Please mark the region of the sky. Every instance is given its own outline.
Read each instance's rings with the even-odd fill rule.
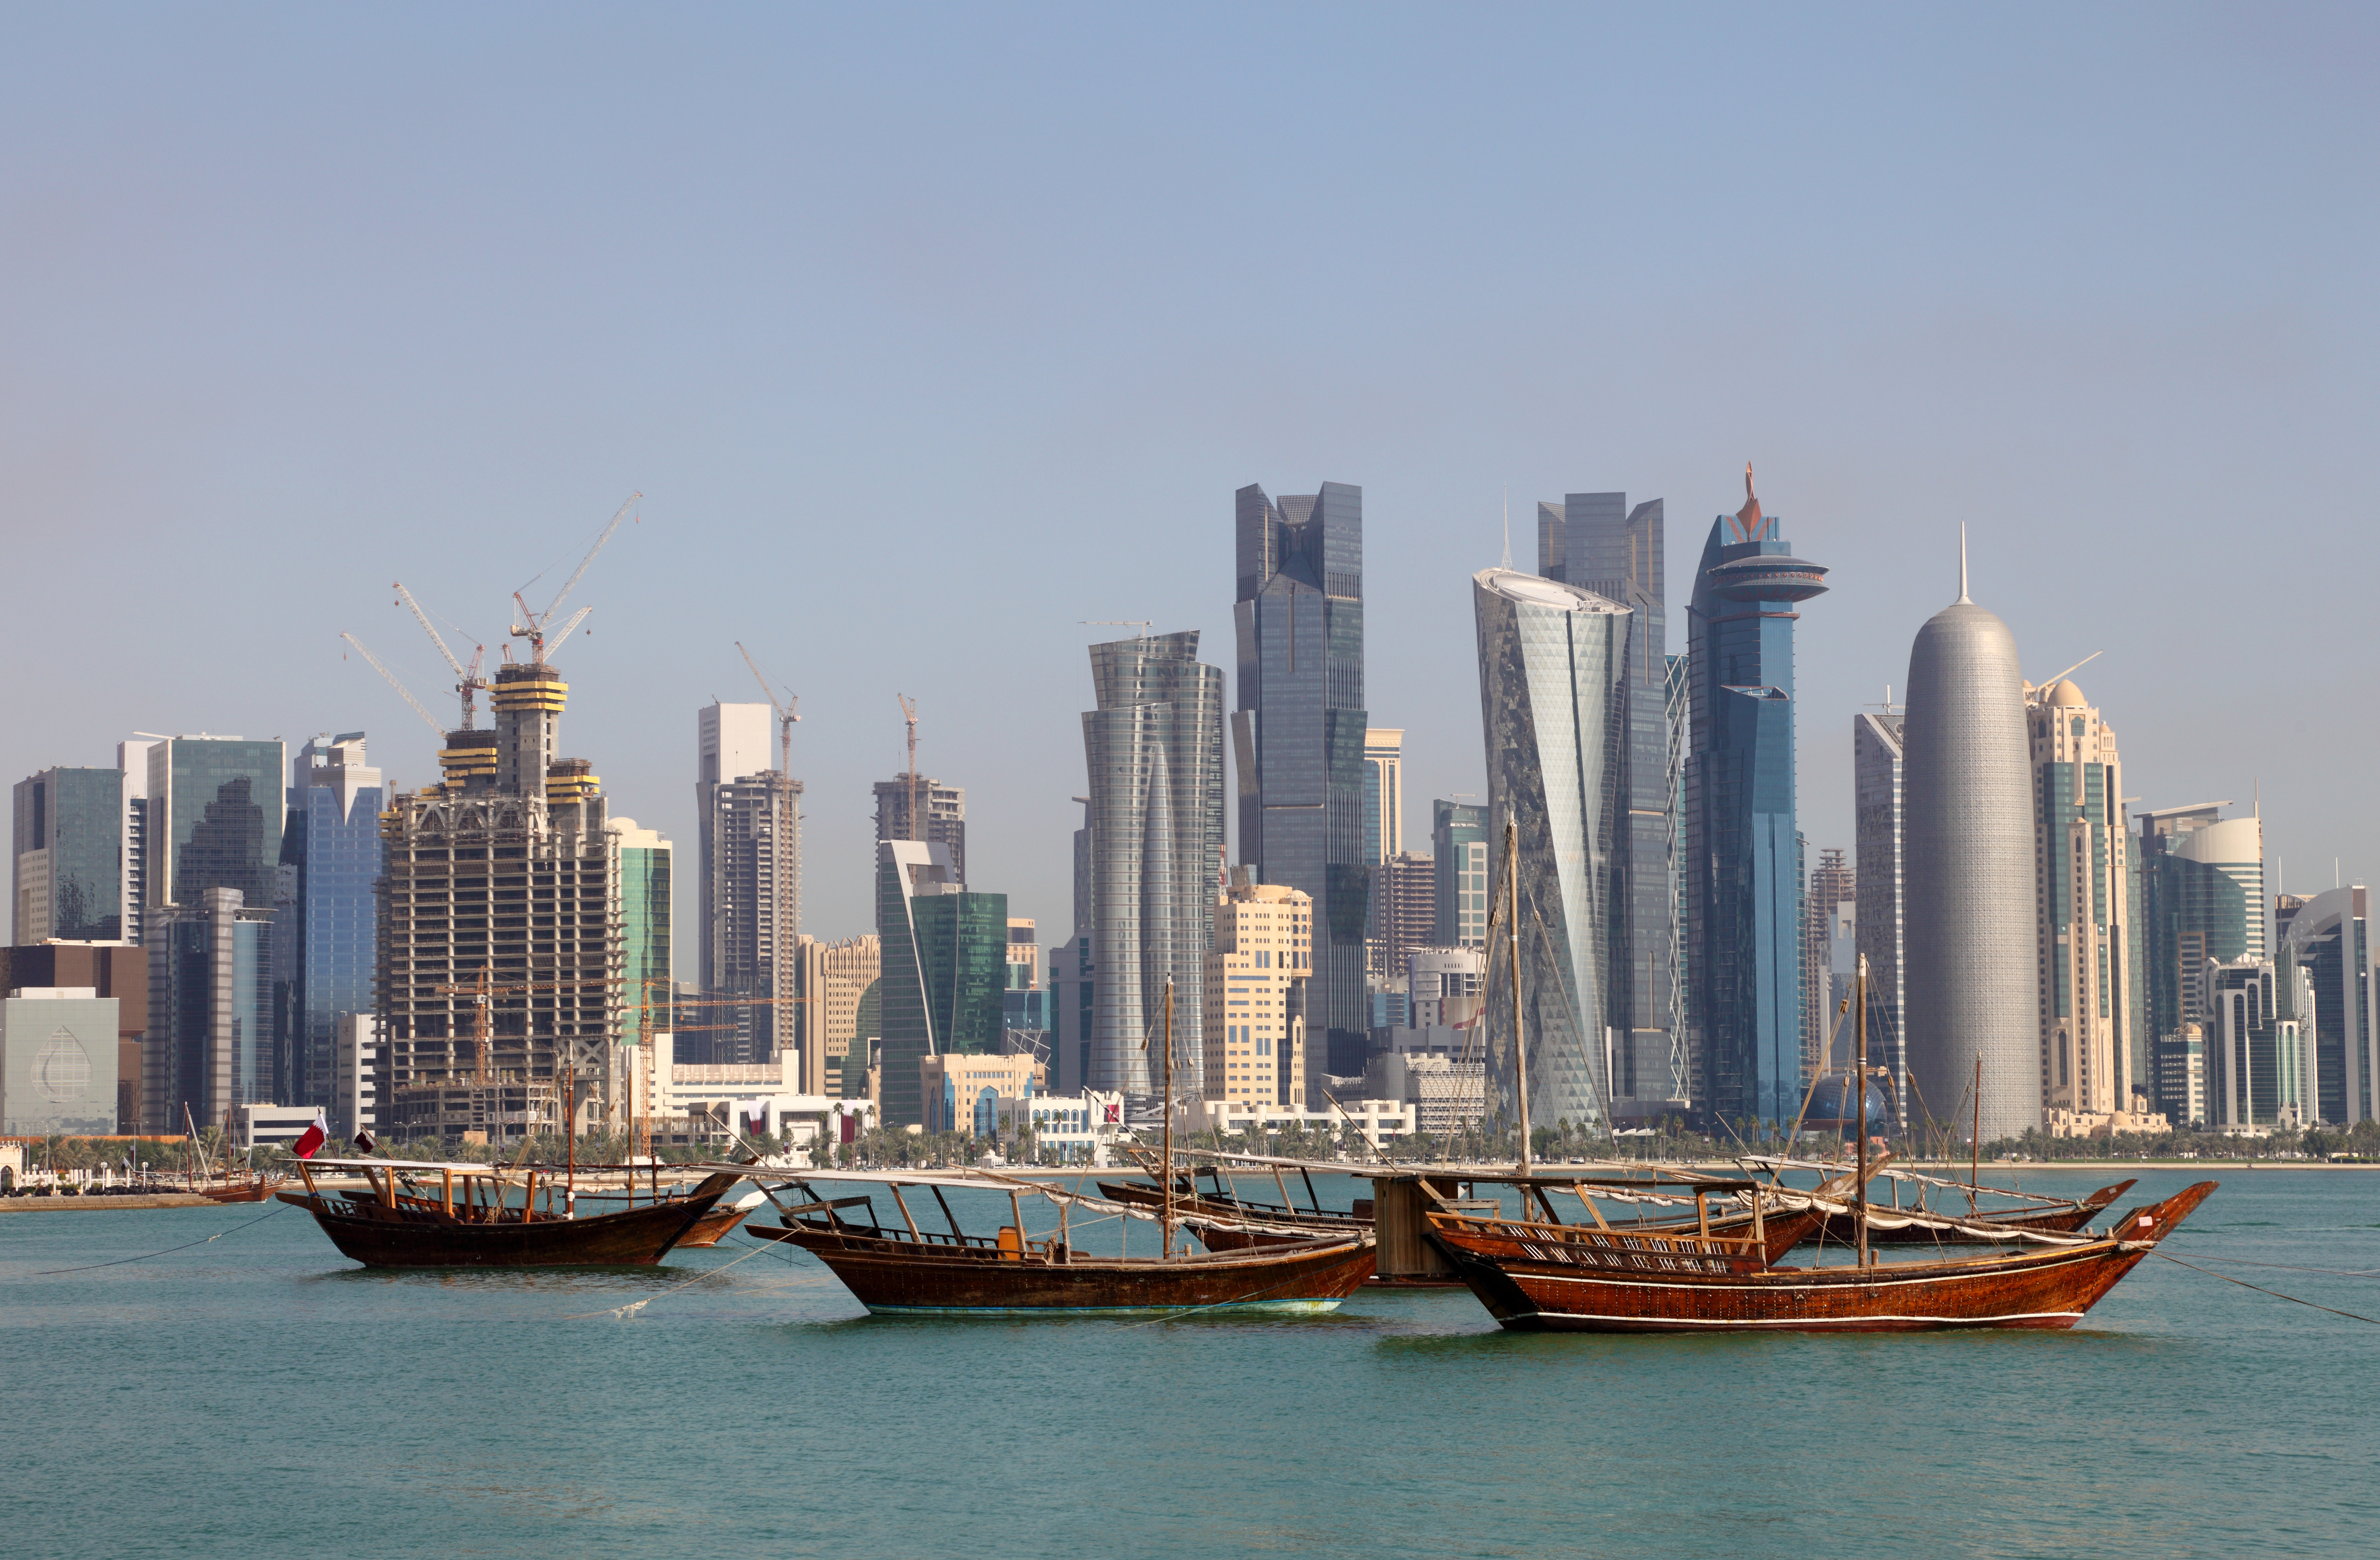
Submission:
[[[1370,720],[1406,730],[1409,848],[1427,849],[1428,797],[1485,791],[1469,574],[1500,561],[1508,494],[1515,561],[1533,562],[1535,502],[1591,490],[1667,500],[1671,651],[1710,517],[1739,506],[1745,463],[1795,552],[1833,571],[1796,629],[1800,808],[1811,848],[1852,844],[1851,721],[1904,682],[1913,632],[1955,595],[1958,527],[1968,527],[1975,599],[2005,618],[2034,677],[2104,651],[2077,679],[2116,730],[2138,808],[2262,795],[2270,875],[2301,892],[2379,874],[2370,520],[2380,9],[2347,6],[8,6],[0,65],[0,503],[7,576],[0,772],[105,763],[132,731],[283,737],[362,729],[395,784],[435,780],[432,733],[337,636],[354,632],[446,721],[452,678],[389,588],[396,579],[495,657],[516,587],[541,607],[623,501],[643,495],[571,599],[596,611],[554,659],[573,685],[561,747],[593,761],[614,810],[693,847],[696,709],[760,696],[735,641],[801,700],[794,764],[806,787],[804,930],[832,938],[871,929],[872,782],[903,766],[902,694],[919,704],[921,768],[967,790],[971,884],[1065,936],[1091,644],[1117,619],[1203,632],[1206,659],[1230,667],[1232,490],[1364,488]],[[681,972],[691,973],[693,904],[680,890]]]

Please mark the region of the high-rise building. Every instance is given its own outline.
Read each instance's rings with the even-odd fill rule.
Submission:
[[[1822,848],[1819,864],[1811,870],[1804,911],[1803,1028],[1803,1076],[1805,1086],[1825,1067],[1828,1043],[1834,1033],[1835,999],[1833,986],[1838,926],[1850,918],[1856,902],[1856,879],[1841,848]],[[1871,1065],[1879,1065],[1871,1051]]]
[[[1145,1096],[1159,1086],[1144,1040],[1159,1022],[1167,977],[1174,980],[1176,1058],[1193,1070],[1174,1079],[1181,1096],[1197,1097],[1204,974],[1225,846],[1221,725],[1223,688],[1221,670],[1196,660],[1196,632],[1127,639],[1089,647],[1096,707],[1082,716],[1088,778],[1093,937],[1102,969],[1096,991],[1087,1087]]]
[[[874,782],[876,840],[917,840],[942,845],[949,854],[952,868],[958,880],[965,881],[965,792],[963,787],[945,785],[934,777],[917,776],[914,788],[917,805],[926,817],[922,833],[914,828],[911,822],[912,782],[907,775]]]
[[[1373,866],[1374,904],[1371,917],[1378,949],[1374,968],[1392,984],[1403,974],[1407,957],[1414,949],[1435,946],[1436,865],[1433,857],[1402,852]]]
[[[841,1094],[844,1086],[844,1063],[861,1034],[859,1024],[862,999],[881,975],[879,937],[869,934],[829,943],[805,935],[799,941],[801,1007],[804,1015],[801,1044],[801,1093],[811,1094]]]
[[[1633,1055],[1669,1058],[1672,1077],[1665,1087],[1640,1079],[1647,1098],[1684,1097],[1689,1088],[1676,998],[1681,993],[1679,900],[1675,872],[1678,823],[1673,771],[1678,752],[1666,642],[1665,504],[1659,498],[1630,505],[1624,492],[1569,493],[1562,504],[1539,503],[1539,574],[1579,587],[1631,609],[1624,768],[1626,819],[1621,852],[1624,884],[1624,956],[1613,974]]]
[[[953,871],[947,848],[936,843],[888,840],[879,843],[878,927],[880,961],[880,1100],[884,1121],[892,1125],[922,1124],[925,1119],[919,1062],[931,1056],[996,1052],[1002,1035],[1006,952],[1007,895],[970,891]]]
[[[125,939],[128,855],[126,852],[127,784],[119,770],[59,767],[38,772],[14,786],[11,901],[15,942],[30,945],[52,938],[112,942]]]
[[[2338,888],[2293,903],[2286,895],[2279,901],[2288,917],[2278,931],[2281,966],[2303,968],[2311,989],[2312,1012],[2294,1016],[2310,1019],[2313,1035],[2314,1074],[2312,1095],[2320,1121],[2346,1125],[2380,1115],[2380,981],[2374,978],[2374,949],[2371,937],[2368,890],[2362,884]]]
[[[2295,966],[2277,967],[2272,961],[2250,956],[2228,961],[2207,961],[2200,967],[2198,1009],[2204,1013],[2205,1110],[2207,1125],[2217,1130],[2304,1125],[2312,1119],[2312,1075],[2314,1066],[2308,1023],[2291,1015],[2311,1006],[2304,972]]]
[[[250,908],[237,888],[207,888],[196,904],[171,902],[152,906],[149,927],[149,1026],[142,1049],[143,1119],[152,1131],[222,1123],[234,1107],[273,1103],[273,943],[274,913],[270,904]]]
[[[625,1010],[620,1044],[631,1047],[645,1046],[654,1034],[674,1033],[674,845],[664,834],[638,826],[632,817],[611,817],[606,826],[615,857],[616,912]],[[642,1067],[630,1058],[623,1066]]]
[[[146,898],[149,908],[172,904],[197,907],[209,888],[237,889],[249,911],[271,912],[284,820],[284,746],[280,741],[255,742],[201,734],[158,739],[146,744],[147,840]]]
[[[713,998],[757,998],[753,1005],[708,1007],[700,1022],[675,1032],[674,1043],[678,1058],[701,1065],[762,1064],[798,1043],[797,957],[800,870],[799,803],[802,782],[776,768],[770,739],[775,714],[768,704],[713,704],[698,711],[698,807],[699,828],[701,982]]]
[[[292,763],[279,855],[281,891],[276,894],[273,935],[275,1056],[273,1101],[285,1105],[328,1107],[334,1102],[338,1019],[344,1014],[374,1012],[377,890],[382,861],[380,817],[390,795],[380,770],[368,765],[365,733],[321,734],[301,747]]]
[[[1403,852],[1402,772],[1403,730],[1373,728],[1365,731],[1365,764],[1364,828],[1369,859],[1374,864],[1389,860]]]
[[[1297,890],[1249,882],[1246,868],[1240,868],[1216,907],[1213,945],[1205,961],[1200,1098],[1297,1109],[1305,1095],[1304,1000],[1313,920],[1309,897]],[[1177,1022],[1177,1083],[1184,1061]]]
[[[1680,875],[1689,978],[1686,1049],[1696,1110],[1708,1121],[1757,1131],[1789,1126],[1801,1107],[1803,863],[1796,817],[1792,635],[1796,605],[1825,591],[1823,567],[1791,557],[1776,517],[1764,514],[1746,471],[1747,502],[1735,515],[1716,519],[1703,551],[1692,597],[1688,662],[1690,723]]]
[[[492,691],[494,731],[449,732],[442,784],[397,797],[383,817],[377,987],[382,1068],[382,1118],[396,1133],[451,1138],[483,1132],[491,1142],[562,1128],[565,1099],[574,1101],[578,1127],[616,1119],[625,1103],[621,1078],[607,1075],[619,1057],[625,1016],[617,863],[600,780],[589,760],[558,756],[558,726],[569,689],[558,668],[541,659],[501,666]]]
[[[1533,1122],[1608,1130],[1615,1095],[1634,1099],[1646,1082],[1666,1100],[1668,1051],[1643,1057],[1620,1040],[1623,1017],[1612,964],[1624,951],[1625,716],[1630,610],[1583,588],[1499,567],[1474,574],[1494,874],[1504,872],[1503,823],[1518,822],[1519,978]],[[1516,1120],[1517,1078],[1510,1008],[1490,1003],[1488,1048],[1490,1109]]]
[[[2201,968],[2209,961],[2226,964],[2241,958],[2262,958],[2265,950],[2261,818],[2221,819],[2223,801],[2141,812],[2134,848],[2139,865],[2140,979],[2145,1010],[2143,1034],[2159,1044],[2178,1038],[2184,1024],[2197,1024],[2211,1037],[2210,1017],[2200,1009]],[[2155,1107],[2176,1119],[2189,1119],[2181,1101],[2159,1097]],[[2210,1101],[2216,1083],[2211,1072],[2206,1082]],[[2209,1039],[2208,1068],[2216,1064]]]
[[[1238,800],[1239,858],[1260,882],[1297,889],[1311,897],[1318,933],[1308,986],[1307,1108],[1322,1107],[1320,1074],[1360,1072],[1369,1036],[1365,948],[1370,899],[1367,848],[1363,834],[1365,698],[1362,490],[1350,484],[1324,483],[1318,494],[1271,500],[1255,484],[1235,493],[1237,707],[1232,718]],[[1114,949],[1102,949],[1111,986],[1117,977]]]
[[[1439,798],[1434,802],[1432,832],[1434,912],[1431,941],[1434,946],[1475,948],[1484,946],[1489,902],[1489,853],[1486,808]]]
[[[1869,1052],[1873,1064],[1888,1071],[1893,1107],[1901,1121],[1917,1119],[1908,1082],[1904,1038],[1905,894],[1903,862],[1903,712],[1889,702],[1889,689],[1879,713],[1861,713],[1853,719],[1855,828],[1856,952],[1868,960]]]
[[[1097,991],[1092,933],[1087,929],[1050,949],[1050,980],[1053,1088],[1059,1094],[1081,1094],[1092,1066],[1093,1040],[1097,1026]]]
[[[2013,639],[2002,621],[1969,599],[1962,539],[1959,598],[1923,625],[1912,646],[1904,730],[1905,1037],[1913,1087],[1925,1108],[1948,1120],[1980,1076],[1979,1098],[1963,1112],[1985,1141],[2019,1134],[2042,1123],[2034,827],[2022,681]]]
[[[2140,1109],[2149,1093],[2149,1048],[2141,1032],[2135,949],[2138,935],[2131,835],[2123,814],[2121,768],[2115,733],[2070,678],[2045,688],[2025,687],[2034,813],[2042,1108],[2095,1117]]]

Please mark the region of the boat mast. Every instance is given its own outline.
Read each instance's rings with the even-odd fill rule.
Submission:
[[[1866,1186],[1868,1181],[1868,1125],[1866,1105],[1867,1063],[1866,1023],[1868,964],[1864,953],[1859,956],[1855,991],[1856,1007],[1855,1061],[1857,1100],[1856,1116],[1858,1141],[1855,1162],[1857,1177],[1853,1200],[1856,1238],[1856,1265],[1864,1268],[1869,1264]]]
[[[1525,1176],[1532,1174],[1527,1067],[1523,1037],[1522,996],[1520,972],[1521,947],[1517,911],[1517,816],[1509,806],[1506,848],[1507,872],[1507,909],[1513,1030],[1513,1046],[1520,1134],[1519,1174]],[[1526,1212],[1526,1195],[1524,1191],[1523,1208]]]
[[[1980,1129],[1980,1094],[1982,1061],[1979,1054],[1976,1059],[1973,1087],[1973,1112],[1971,1134],[1971,1214],[1974,1209],[1979,1180]]]
[[[1169,973],[1164,994],[1164,1054],[1162,1065],[1163,1111],[1161,1143],[1161,1260],[1171,1260],[1173,1222],[1174,1194],[1172,1107],[1174,981]]]

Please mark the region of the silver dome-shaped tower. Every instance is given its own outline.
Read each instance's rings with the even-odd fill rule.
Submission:
[[[1913,642],[1909,672],[1904,759],[1905,1024],[1909,1063],[1925,1110],[1965,1128],[1976,1106],[1965,1098],[1981,1058],[1980,1132],[1985,1141],[2019,1133],[2041,1123],[2041,1086],[2033,814],[2022,675],[2012,637],[2001,619],[1970,600],[1962,526],[1958,600],[1926,622]]]

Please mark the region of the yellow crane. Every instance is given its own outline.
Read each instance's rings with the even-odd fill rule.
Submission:
[[[492,685],[483,675],[484,644],[475,644],[473,656],[468,669],[450,648],[419,602],[401,582],[393,582],[400,604],[410,611],[457,678],[456,688],[460,697],[461,730],[472,730],[475,725],[475,697],[477,691]]]
[[[434,732],[442,745],[446,741],[446,732],[387,667],[351,634],[342,632],[340,637],[378,671]]]

